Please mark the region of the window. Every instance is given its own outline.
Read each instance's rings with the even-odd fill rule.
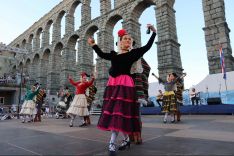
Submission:
[[[0,97],[0,105],[4,105],[4,97]]]

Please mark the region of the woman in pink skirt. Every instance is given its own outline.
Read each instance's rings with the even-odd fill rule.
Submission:
[[[109,53],[104,53],[95,43],[94,38],[89,38],[88,41],[89,45],[94,49],[98,56],[104,59],[111,61],[111,67],[109,71],[109,79],[104,93],[102,113],[99,120],[97,127],[100,129],[110,131],[112,132],[109,147],[109,151],[111,155],[115,154],[116,148],[115,141],[119,132],[122,132],[124,137],[123,141],[118,149],[123,150],[130,147],[129,134],[139,133],[141,129],[140,125],[139,114],[139,107],[137,102],[134,82],[131,76],[130,70],[133,63],[143,56],[151,47],[154,41],[156,34],[156,30],[152,25],[148,24],[147,26],[153,33],[148,42],[145,46],[136,49],[132,49],[133,40],[127,32],[123,29],[118,32],[119,39],[118,44],[119,52],[112,51]]]

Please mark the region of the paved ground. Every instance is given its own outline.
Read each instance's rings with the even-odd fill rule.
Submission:
[[[125,155],[234,155],[234,116],[204,116],[187,115],[182,117],[183,121],[181,123],[173,124],[169,123],[165,124],[162,123],[162,116],[143,116],[143,139],[144,143],[141,145],[131,145],[131,149],[124,151],[118,151],[116,154],[120,156]],[[73,128],[68,127],[69,121],[68,119],[60,119],[46,118],[40,123],[26,123],[22,124],[18,119],[10,120],[0,121],[0,155],[108,155],[107,149],[110,133],[108,132],[98,130],[95,126],[98,118],[97,116],[92,116],[93,123],[91,126],[83,128],[78,127],[78,118]],[[118,143],[122,137],[120,134]]]

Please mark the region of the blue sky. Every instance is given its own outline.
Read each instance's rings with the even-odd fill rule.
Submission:
[[[202,0],[176,0],[174,7],[176,11],[176,23],[177,29],[178,41],[181,45],[180,49],[181,55],[182,64],[184,71],[188,74],[185,80],[185,84],[186,88],[190,87],[200,82],[208,73],[208,64],[205,44],[204,33],[202,29],[204,26],[204,20],[202,8]],[[14,39],[22,33],[62,0],[6,0],[4,1],[2,0],[0,7],[0,42],[8,44]],[[152,6],[145,10],[138,21],[141,23],[142,45],[144,45],[147,41],[150,36],[145,34],[146,29],[145,26],[148,22],[156,25],[156,20],[155,15],[154,6]],[[232,15],[234,7],[234,0],[225,0],[226,14],[226,18],[230,29],[233,30],[230,34],[232,50],[234,47],[234,16]],[[158,73],[157,66],[158,68],[157,59],[157,50],[155,45],[144,57],[151,67],[151,72]],[[99,10],[99,4],[98,0],[92,0],[91,7],[96,8],[92,10],[92,18],[96,17],[100,14],[98,10]],[[114,36],[121,26],[119,21],[113,30]],[[75,16],[79,18],[80,17],[79,8],[77,8],[76,10]],[[154,77],[150,76],[149,81],[152,82],[156,81]],[[76,20],[76,29],[80,24],[79,20]]]

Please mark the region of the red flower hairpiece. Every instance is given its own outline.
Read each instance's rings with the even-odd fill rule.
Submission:
[[[118,31],[118,36],[120,37],[124,37],[122,36],[127,35],[127,31],[124,29],[122,29]]]

